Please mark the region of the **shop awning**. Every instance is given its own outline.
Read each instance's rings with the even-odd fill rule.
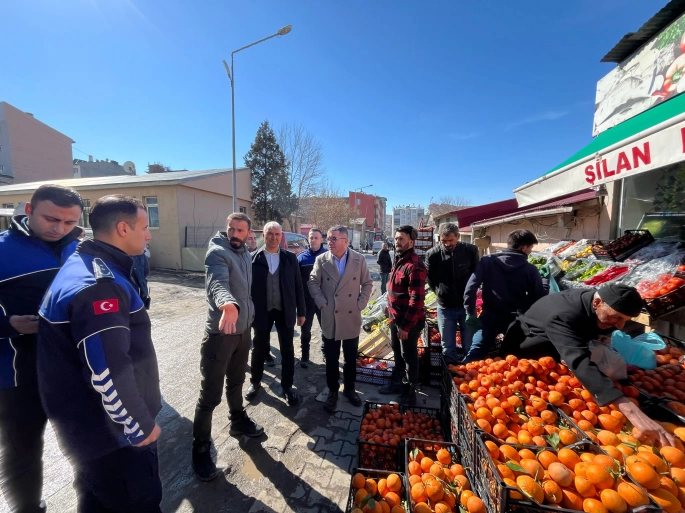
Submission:
[[[685,93],[656,106],[600,134],[589,144],[543,176],[514,190],[519,206],[527,206],[543,201],[638,174],[656,169],[677,162],[685,160]]]
[[[489,226],[498,225],[529,218],[536,218],[560,214],[570,213],[574,210],[573,205],[597,198],[596,191],[592,190],[585,190],[583,192],[539,204],[525,208],[520,208],[515,211],[508,214],[482,220],[472,224],[472,228],[483,228]]]

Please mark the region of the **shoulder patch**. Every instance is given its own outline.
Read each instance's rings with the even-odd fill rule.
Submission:
[[[93,304],[94,314],[98,315],[117,312],[119,311],[119,304],[117,299],[113,298],[104,300],[96,301]]]
[[[98,282],[105,281],[114,281],[114,275],[102,259],[98,258],[94,258],[92,263],[94,276]]]

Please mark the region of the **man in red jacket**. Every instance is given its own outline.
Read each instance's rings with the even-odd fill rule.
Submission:
[[[419,363],[417,342],[425,323],[424,303],[425,295],[426,271],[425,265],[414,251],[414,245],[418,231],[408,224],[397,228],[395,236],[395,246],[396,254],[395,261],[388,284],[387,298],[388,302],[388,315],[390,319],[391,335],[395,364],[391,381],[388,385],[380,388],[378,393],[385,394],[403,393],[399,399],[400,403],[412,406],[416,403],[416,389],[419,377]],[[404,384],[405,372],[407,380]]]

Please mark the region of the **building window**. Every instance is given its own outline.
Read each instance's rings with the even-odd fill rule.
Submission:
[[[155,228],[159,228],[159,215],[157,197],[145,197],[144,201],[148,211],[149,221],[149,227]]]
[[[2,208],[14,208],[14,204],[12,203],[4,203],[6,204],[2,204]]]
[[[79,168],[77,167],[73,167],[73,173],[74,177],[78,177],[79,175]]]
[[[82,199],[83,205],[83,209],[80,224],[84,228],[91,228],[90,224],[89,219],[91,207],[89,199]]]
[[[4,165],[0,165],[0,172],[4,171]]]
[[[240,208],[239,206],[239,212],[245,214],[247,213],[247,211],[246,207],[241,206]]]
[[[356,200],[356,204],[359,205],[360,205],[361,201],[361,200],[357,198]]]

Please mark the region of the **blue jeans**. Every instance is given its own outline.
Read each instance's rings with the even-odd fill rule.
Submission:
[[[497,336],[501,334],[506,334],[509,326],[516,318],[516,313],[507,314],[493,313],[483,311],[479,319],[482,324],[482,329],[476,332],[472,337],[472,341],[464,359],[464,363],[485,359],[488,355],[495,347]]]
[[[380,280],[381,294],[385,294],[387,291],[387,281],[388,283],[390,273],[380,273]]]
[[[456,340],[457,328],[460,331],[462,343],[462,353],[466,354],[470,345],[470,337],[465,325],[466,313],[464,307],[452,308],[446,308],[438,306],[437,310],[438,318],[438,325],[441,337],[442,353],[447,363],[456,363],[460,361],[462,357],[457,351]]]

